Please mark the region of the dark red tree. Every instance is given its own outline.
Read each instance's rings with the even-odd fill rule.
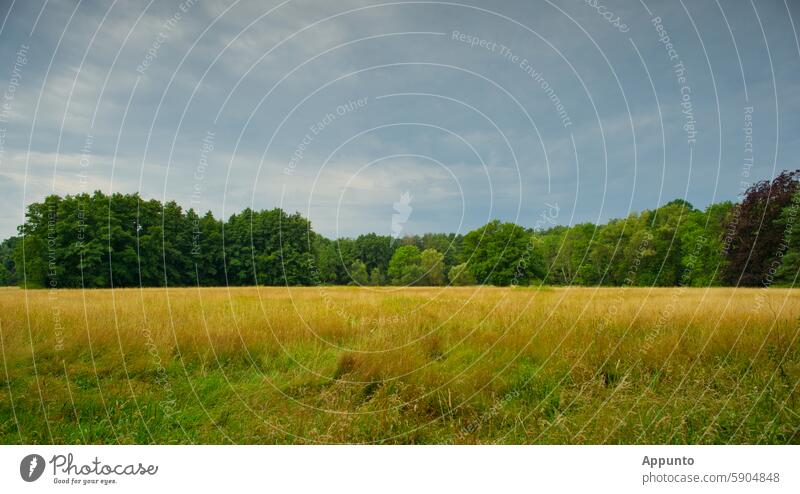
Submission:
[[[765,180],[756,183],[748,189],[738,211],[734,209],[730,222],[730,244],[727,254],[727,262],[722,273],[725,284],[751,286],[765,284],[770,266],[779,253],[784,231],[784,227],[777,221],[783,209],[791,203],[793,195],[797,190],[800,177],[800,170],[784,171],[772,181]]]

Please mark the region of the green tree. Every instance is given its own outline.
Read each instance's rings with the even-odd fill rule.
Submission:
[[[333,284],[337,283],[338,277],[339,256],[334,242],[318,234],[312,234],[312,248],[315,261],[314,266],[314,270],[319,281],[324,284]]]
[[[210,210],[201,218],[192,218],[191,256],[197,276],[195,282],[199,285],[223,285],[225,281],[224,277],[222,244],[222,222],[214,218]]]
[[[476,281],[474,277],[468,268],[467,263],[463,263],[451,267],[448,273],[448,278],[451,285],[458,286],[474,285]]]
[[[794,195],[789,205],[785,206],[778,217],[775,221],[776,225],[783,233],[783,242],[786,246],[786,251],[782,257],[773,279],[773,283],[791,286],[797,285],[797,278],[800,271],[800,191],[794,193]]]
[[[678,229],[681,246],[681,265],[682,273],[680,283],[689,286],[707,286],[720,283],[720,274],[724,268],[724,229],[733,207],[730,201],[708,206],[704,212],[696,211],[687,216]]]
[[[380,286],[385,283],[385,279],[383,274],[380,268],[376,267],[371,271],[370,275],[369,284],[373,286]]]
[[[376,268],[386,270],[394,251],[392,238],[388,236],[381,236],[374,233],[370,233],[365,235],[360,235],[354,242],[354,247],[355,255],[366,264],[368,270],[371,271]]]
[[[391,283],[395,285],[408,285],[420,283],[423,273],[421,265],[421,255],[419,249],[414,245],[405,245],[396,249],[389,264],[387,273]]]
[[[428,248],[421,253],[420,260],[420,264],[423,276],[420,284],[438,286],[443,285],[445,281],[443,256],[440,252],[433,248]]]
[[[463,239],[462,235],[439,233],[425,233],[418,242],[421,250],[432,248],[443,254],[443,261],[445,270],[458,263]]]
[[[350,267],[351,284],[362,286],[368,285],[370,280],[367,271],[366,264],[359,260],[355,260]]]
[[[15,236],[7,239],[0,243],[0,285],[7,286],[17,285],[16,267],[14,259],[14,253],[16,246],[19,242],[20,238]]]
[[[540,277],[544,274],[542,260],[532,247],[530,233],[518,225],[511,223],[503,223],[498,220],[494,220],[482,227],[467,234],[463,241],[463,261],[467,262],[470,270],[478,282],[500,286],[512,284],[525,284],[535,277]]]
[[[543,232],[534,234],[532,239],[534,251],[542,261],[546,275],[545,281],[549,283],[562,284],[589,284],[594,278],[589,256],[592,240],[597,230],[596,225],[585,223],[571,227],[557,226]]]
[[[341,284],[347,284],[350,280],[350,276],[348,273],[349,267],[358,257],[354,239],[342,238],[333,242],[335,249],[334,260],[337,273],[337,278]]]

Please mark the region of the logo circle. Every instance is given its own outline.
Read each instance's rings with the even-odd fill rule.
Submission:
[[[23,480],[27,482],[33,482],[39,479],[45,468],[45,461],[43,457],[37,454],[30,454],[23,458],[20,464],[20,474]]]

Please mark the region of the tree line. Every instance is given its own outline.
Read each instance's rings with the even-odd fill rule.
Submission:
[[[396,238],[371,233],[352,238],[329,239],[314,232],[307,218],[278,209],[255,211],[247,208],[223,221],[206,212],[203,216],[172,201],[143,200],[138,194],[104,194],[52,195],[28,206],[19,234],[0,243],[0,284],[33,287],[74,288],[161,286],[282,285],[413,285],[432,286],[486,284],[502,286],[531,284],[636,286],[793,285],[800,268],[800,227],[798,221],[800,171],[785,171],[772,180],[751,185],[740,202],[721,202],[698,210],[685,200],[674,200],[654,210],[647,210],[599,225],[584,223],[571,226],[550,225],[534,228],[496,220],[466,234],[433,233]]]

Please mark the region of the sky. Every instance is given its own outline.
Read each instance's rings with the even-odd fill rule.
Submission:
[[[733,1],[469,1],[457,2],[336,0],[262,1],[0,1],[0,238],[10,237],[24,220],[25,206],[50,194],[134,192],[225,218],[246,208],[296,210],[311,220],[314,230],[332,238],[371,232],[388,235],[470,231],[494,218],[530,227],[605,221],[682,198],[698,207],[739,198],[749,184],[800,166],[800,46],[795,26],[800,24],[800,4],[790,0]]]

